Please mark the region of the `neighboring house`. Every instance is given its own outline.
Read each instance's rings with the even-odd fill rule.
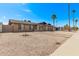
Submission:
[[[0,23],[0,32],[2,32],[2,25],[4,24]]]
[[[18,32],[27,31],[31,31],[31,22],[24,21],[20,21],[11,19],[9,21],[9,26],[10,24],[13,28],[13,32]]]
[[[53,26],[52,26],[48,24],[43,22],[41,23],[35,23],[24,20],[24,21],[17,20],[11,19],[9,19],[9,21],[8,25],[2,25],[2,31],[5,32],[22,32],[29,31],[27,32],[32,31],[53,31]]]

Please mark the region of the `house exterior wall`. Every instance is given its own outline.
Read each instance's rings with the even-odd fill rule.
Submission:
[[[19,24],[13,24],[9,25],[3,25],[2,28],[2,32],[18,32],[31,31],[52,31],[53,29],[53,27],[51,26],[37,25],[38,26],[26,24],[25,25],[23,24],[21,24],[21,29],[19,29]]]
[[[50,31],[53,31],[53,27],[51,25],[50,27]]]
[[[18,28],[18,24],[12,24],[11,26],[13,27],[12,31],[14,32],[18,32],[19,31]]]
[[[0,32],[2,32],[2,24],[0,24]]]
[[[29,24],[25,24],[24,27],[24,31],[30,31],[31,29],[30,30],[30,25]]]
[[[43,30],[46,31],[46,25],[43,25]]]
[[[51,26],[39,25],[35,26],[35,25],[24,24],[26,25],[22,24],[21,23],[21,28],[19,30],[19,24],[12,24],[10,25],[3,25],[1,26],[0,24],[0,32],[18,32],[31,31],[52,31],[53,29],[53,27]],[[1,28],[2,28],[2,29],[1,30]]]
[[[30,29],[28,30],[33,31],[33,25],[30,25]]]
[[[39,27],[41,26],[37,25],[37,31],[39,31]]]
[[[41,25],[39,25],[39,31],[42,31],[43,30],[43,26]]]
[[[19,30],[23,32],[24,30],[24,24],[21,24],[21,29]]]
[[[48,30],[48,26],[46,26],[46,32]]]
[[[28,31],[52,31],[53,30],[53,27],[51,25],[47,25],[47,24],[34,24],[34,23],[27,23],[27,22],[26,23],[20,23],[20,22],[9,22],[9,24],[8,25],[4,25],[2,26],[2,30],[3,32],[24,32],[24,31],[27,31],[28,32]],[[1,28],[0,29],[1,29]],[[1,31],[1,30],[0,31]]]
[[[13,30],[13,32],[21,32],[26,31],[30,31],[30,25],[26,24],[12,24]]]
[[[50,29],[48,25],[40,25],[39,27],[39,31],[48,31]]]
[[[33,28],[32,29],[33,31],[37,31],[37,26],[39,25],[34,25],[33,23]]]
[[[13,28],[12,26],[8,25],[2,25],[2,32],[12,32]]]

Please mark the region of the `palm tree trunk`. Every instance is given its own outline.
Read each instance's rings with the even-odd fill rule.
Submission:
[[[55,28],[55,20],[53,20],[53,25]]]
[[[73,19],[73,28],[74,26],[74,17]]]
[[[70,3],[68,3],[68,17],[69,29],[68,29],[70,32]]]
[[[73,30],[76,30],[76,23],[74,19],[74,11],[73,14],[73,21],[72,19],[73,23]]]
[[[55,31],[55,20],[53,20],[53,25]]]
[[[75,28],[75,32],[77,27],[77,22],[75,22],[75,27],[74,25]]]
[[[75,26],[77,29],[77,23],[76,21],[76,26]]]
[[[76,23],[76,28],[77,26],[77,21]]]

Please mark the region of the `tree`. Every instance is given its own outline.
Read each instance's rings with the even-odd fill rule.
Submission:
[[[64,30],[68,30],[69,29],[69,25],[67,24],[65,25],[64,26]]]
[[[70,31],[70,3],[68,3],[68,20],[69,26],[68,30]]]
[[[51,25],[49,22],[48,25]]]
[[[50,17],[53,19],[53,25],[55,28],[55,21],[57,17],[56,14],[54,14]]]
[[[76,28],[77,26],[78,18],[77,20],[76,18],[75,23]]]
[[[77,26],[78,20],[79,19],[76,19],[75,22],[75,30],[79,29],[78,28]]]
[[[72,10],[73,16],[73,28],[75,26],[74,21],[75,23],[74,16],[74,15],[76,11],[75,9]]]
[[[45,22],[42,22],[38,24],[44,24],[44,25],[48,23]]]
[[[42,22],[43,25],[44,23],[44,25],[48,23],[44,22]]]
[[[25,19],[24,22],[27,22]]]
[[[31,23],[31,21],[29,20],[27,21]]]

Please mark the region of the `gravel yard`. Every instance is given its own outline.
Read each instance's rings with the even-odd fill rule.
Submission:
[[[7,55],[12,56],[20,56],[18,55],[25,56],[44,56],[49,55],[55,51],[61,44],[65,42],[65,40],[66,40],[73,35],[73,32],[65,32],[61,31],[57,31],[55,32],[26,32],[27,36],[24,36],[22,35],[26,33],[23,32],[17,33],[0,33],[0,55],[7,56]]]

